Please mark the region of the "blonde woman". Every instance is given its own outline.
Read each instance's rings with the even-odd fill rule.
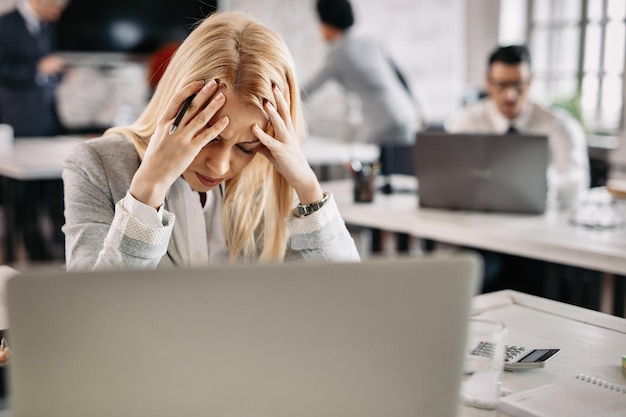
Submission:
[[[198,25],[175,53],[145,110],[133,125],[109,129],[103,137],[80,144],[67,160],[64,168],[66,257],[68,270],[121,267],[150,268],[173,266],[201,266],[218,262],[263,261],[278,262],[288,258],[340,261],[358,261],[359,256],[332,197],[321,188],[301,149],[305,129],[292,58],[283,40],[268,28],[238,12],[214,13]],[[193,97],[186,111],[182,111],[189,96]]]

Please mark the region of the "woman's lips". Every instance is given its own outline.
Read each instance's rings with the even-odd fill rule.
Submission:
[[[218,178],[219,179],[204,176],[196,172],[196,175],[198,179],[203,185],[211,187],[214,187],[220,184],[223,180],[224,179]]]

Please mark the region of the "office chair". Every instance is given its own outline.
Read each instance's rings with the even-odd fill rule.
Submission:
[[[408,175],[412,176],[415,175],[415,170],[413,144],[397,143],[386,143],[380,145],[380,155],[379,159],[380,165],[380,173],[384,180],[384,184],[380,190],[385,194],[390,194],[396,192],[413,192],[416,190],[408,189],[402,189],[394,188],[391,182],[391,175],[396,174]]]

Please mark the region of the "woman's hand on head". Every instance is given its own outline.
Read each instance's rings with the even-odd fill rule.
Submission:
[[[323,193],[317,177],[308,163],[294,129],[288,105],[278,88],[274,86],[273,91],[276,102],[276,108],[268,101],[264,103],[264,108],[269,117],[274,129],[275,137],[270,136],[255,124],[252,128],[254,134],[264,146],[259,148],[259,152],[269,159],[278,171],[295,190],[298,195],[301,204],[308,204],[322,199]]]
[[[205,84],[203,81],[196,81],[185,86],[171,99],[166,109],[159,119],[154,133],[151,137],[141,164],[134,176],[129,190],[136,199],[152,207],[158,207],[163,204],[167,191],[173,183],[187,168],[205,145],[218,136],[226,127],[229,121],[227,117],[222,117],[210,126],[209,122],[225,103],[225,96],[219,91],[215,79]],[[186,99],[195,95],[176,129],[172,131],[171,128]]]

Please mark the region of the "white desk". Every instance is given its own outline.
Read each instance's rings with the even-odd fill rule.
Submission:
[[[74,146],[83,139],[71,137],[55,137],[51,138],[17,138],[12,149],[7,150],[0,153],[0,176],[20,180],[59,179],[61,176],[63,163],[66,157]]]
[[[352,180],[323,182],[322,186],[333,193],[345,221],[349,224],[392,231],[454,244],[484,249],[611,273],[626,275],[626,228],[602,230],[593,230],[568,224],[568,212],[549,211],[542,215],[526,215],[454,211],[419,208],[416,193],[405,193],[386,195],[377,192],[373,203],[353,203]],[[416,190],[415,180],[410,180]]]
[[[372,163],[379,161],[380,151],[379,146],[375,144],[353,143],[343,142],[337,139],[312,136],[307,139],[303,146],[303,151],[308,162],[317,173],[320,180],[329,180],[333,175],[330,171],[332,167],[344,167],[340,174],[341,179],[350,173],[348,166],[351,160],[358,160],[362,162]]]
[[[473,301],[472,315],[484,318],[503,322],[508,330],[506,343],[532,347],[557,348],[562,350],[544,368],[517,372],[504,372],[502,380],[504,387],[516,392],[547,384],[582,372],[611,382],[626,385],[626,377],[621,370],[621,356],[626,353],[626,319],[621,318],[558,302],[513,291],[500,291],[494,293],[479,295]],[[494,413],[462,406],[459,416],[466,417],[493,416]]]
[[[347,224],[390,231],[457,245],[478,248],[592,270],[614,274],[614,312],[621,315],[624,308],[626,285],[626,228],[596,230],[571,225],[568,221],[568,212],[550,210],[542,215],[525,215],[498,213],[468,212],[419,208],[416,192],[386,195],[381,193],[376,194],[373,203],[353,203],[352,180],[344,180],[324,182],[322,186],[333,193],[343,217]],[[395,182],[416,190],[417,184],[414,178],[393,176]]]
[[[15,189],[17,181],[52,180],[60,179],[63,167],[63,162],[73,147],[84,139],[72,137],[50,137],[46,138],[17,138],[13,147],[0,153],[0,175],[3,181],[5,220],[5,262],[14,261],[13,241],[16,231],[15,212],[20,209],[16,204]]]
[[[353,159],[359,160],[363,162],[374,162],[378,161],[380,152],[379,146],[375,144],[355,143],[342,142],[340,140],[315,136],[312,136],[304,143],[303,148],[305,156],[310,165],[314,166],[337,165],[342,165]]]

